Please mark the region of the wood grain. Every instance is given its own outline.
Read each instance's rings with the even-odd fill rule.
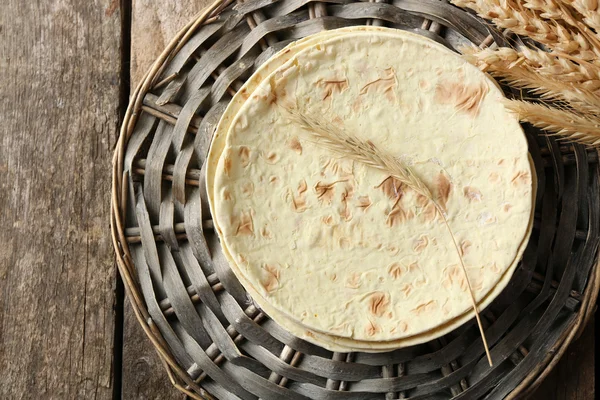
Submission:
[[[107,15],[108,0],[98,1],[57,0],[41,2],[5,0],[0,15],[0,234],[0,399],[111,399],[113,395],[114,292],[116,275],[112,245],[109,234],[111,156],[117,133],[119,112],[121,34],[119,10]]]

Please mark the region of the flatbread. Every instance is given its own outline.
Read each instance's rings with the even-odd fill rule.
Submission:
[[[370,306],[373,315],[369,316],[365,320],[364,317],[361,322],[365,333],[371,333],[366,335],[364,334],[361,336],[360,332],[357,334],[356,331],[356,325],[351,328],[351,332],[349,334],[346,328],[342,329],[342,335],[339,336],[346,336],[348,338],[350,338],[349,341],[351,347],[356,339],[357,340],[366,340],[369,343],[374,340],[374,343],[379,343],[377,342],[379,339],[384,341],[397,339],[394,335],[394,326],[397,330],[398,327],[403,328],[406,321],[398,320],[397,318],[395,319],[395,314],[399,312],[390,303],[394,302],[387,299],[387,296],[390,296],[393,290],[393,285],[391,285],[391,291],[389,286],[387,292],[382,295],[382,300],[377,303],[379,306],[382,301],[386,309],[389,307],[390,311],[387,312],[393,314],[392,317],[388,317],[385,315],[377,315],[381,313],[377,306],[373,309],[372,304]],[[523,193],[525,196],[521,196],[521,198],[525,198],[529,203],[528,204],[521,204],[520,214],[517,213],[519,216],[526,215],[527,218],[521,219],[522,222],[524,220],[526,225],[523,227],[521,232],[521,242],[516,242],[516,250],[513,249],[513,257],[510,264],[506,261],[506,265],[504,265],[505,268],[503,269],[504,274],[498,273],[498,279],[495,280],[491,278],[487,282],[485,278],[482,278],[482,281],[485,281],[481,284],[483,289],[486,283],[491,282],[486,288],[479,291],[482,293],[478,293],[478,297],[483,299],[486,293],[486,289],[488,294],[491,294],[494,287],[497,284],[502,283],[502,277],[506,275],[506,272],[510,272],[512,274],[512,269],[515,266],[520,256],[520,251],[523,251],[519,248],[519,244],[522,244],[526,242],[526,237],[530,230],[527,221],[529,221],[531,217],[531,193],[532,193],[530,183],[528,186],[526,177],[523,178],[525,181],[523,186],[525,187],[524,192]],[[240,276],[242,282],[249,289],[249,292],[254,295],[252,292],[256,292],[256,287],[260,293],[262,287],[261,301],[257,297],[256,300],[262,308],[271,308],[270,306],[271,294],[269,293],[271,291],[265,288],[265,282],[264,282],[264,268],[260,266],[253,270],[250,270],[249,275],[246,275],[244,272],[248,272],[248,271],[242,271],[241,275],[238,268],[234,268],[234,272]],[[313,318],[308,318],[297,312],[298,309],[297,306],[291,307],[288,305],[286,309],[285,301],[282,303],[281,298],[278,299],[276,297],[274,304],[277,305],[276,309],[279,310],[280,308],[284,310],[282,313],[285,316],[288,316],[288,315],[300,323],[300,327],[307,325],[305,324],[305,320],[308,320],[308,325],[311,329],[315,329],[315,331],[320,331],[328,334],[331,334],[331,328],[336,328],[331,325],[331,323],[319,324],[315,324],[315,321],[311,321]],[[419,326],[420,328],[403,329],[405,331],[415,332],[415,334],[401,335],[402,338],[411,338],[411,337],[417,337],[420,333],[430,333],[439,331],[440,326],[445,326],[447,324],[443,322],[443,318],[439,318],[439,313],[438,313],[438,318],[429,316],[428,319],[433,320],[433,323],[429,321],[429,326],[427,321],[424,323],[421,321],[418,321],[414,325]],[[527,161],[527,156],[526,156],[526,144],[524,145],[524,138],[520,144],[518,140],[514,142],[518,145],[515,147],[516,149],[514,153],[507,154],[508,159],[510,156],[514,156],[513,159],[521,161],[520,163],[516,161],[510,160],[513,161],[514,166],[522,167],[522,170],[526,171],[525,173],[529,173],[529,180],[531,181],[532,170]],[[451,290],[454,283],[448,285],[450,288],[445,288],[452,293],[448,298],[446,298],[446,306],[449,300],[453,308],[462,306],[456,306],[456,304],[460,304],[461,301],[460,297],[464,297],[468,301],[468,297],[464,293],[463,288],[459,288],[460,290]],[[491,97],[491,102],[494,103],[494,96],[490,96],[490,92],[493,92],[495,90],[488,85],[488,91],[485,97],[483,98],[481,106],[479,108],[477,116],[470,119],[477,123],[480,120],[486,120],[480,116],[484,111],[487,111],[486,103],[487,99]],[[378,292],[382,292],[382,290],[378,290],[379,286],[385,286],[380,284],[383,284],[384,282],[368,282],[365,286],[367,286],[368,291],[361,294],[363,296],[363,300],[366,300],[369,302],[368,298]],[[454,170],[451,170],[451,172],[443,172],[448,174],[448,179],[452,185],[453,181],[462,177],[464,175],[464,172],[461,172],[465,169],[464,165],[457,163],[457,166],[454,166]],[[231,233],[234,228],[236,231],[239,231],[240,226],[239,221],[235,222],[230,219],[229,223],[229,235],[226,233],[222,237],[224,239],[224,247],[228,249],[231,247],[228,244],[228,239],[238,235]],[[368,176],[368,174],[372,174],[373,171],[362,171],[361,166],[352,166],[353,173],[356,174],[354,169],[358,167],[359,171],[357,171],[360,174],[367,176],[367,178],[363,178],[363,176],[361,175],[361,179],[364,179],[367,182],[367,188],[366,192],[371,193],[375,186],[371,187],[368,186],[374,183],[368,180],[373,178]],[[451,195],[448,201],[449,215],[452,217],[453,205],[457,210],[460,210],[461,205],[460,196],[458,196],[458,199],[452,196],[453,192],[450,192]],[[228,190],[228,185],[235,181],[231,179],[231,176],[226,176],[227,174],[217,172],[217,182],[219,179],[226,177],[227,179],[222,179],[222,181],[225,181],[225,184],[222,184],[221,190]],[[425,304],[426,305],[427,303],[419,303],[413,308],[417,316],[424,313],[430,315],[432,310],[427,309],[428,306],[422,307]],[[460,319],[461,316],[468,316],[470,318],[470,312],[469,312],[470,305],[467,303],[467,306],[462,309],[462,313],[457,311],[453,318],[449,318],[446,321],[451,321]],[[318,154],[319,151],[323,153],[322,149],[319,148],[311,148],[311,146],[315,146],[309,143],[305,143],[303,147],[309,147],[310,155],[313,156],[313,160],[315,159],[318,160],[318,157],[315,154]],[[228,210],[224,214],[219,215],[219,210],[218,210],[219,201],[217,200],[217,210],[215,215],[218,215],[216,221],[226,220],[230,215],[229,212],[235,212],[234,208]],[[244,195],[244,188],[236,187],[236,183],[231,186],[232,191],[239,190],[235,192],[236,202],[235,202],[236,206],[241,203],[237,199],[238,196]],[[273,146],[267,146],[265,149],[268,147],[269,151],[272,151],[272,149],[277,149],[277,142],[279,142],[279,148],[285,148],[290,145],[284,140],[274,141]],[[346,317],[349,316],[354,319],[360,319],[360,309],[356,307],[356,304],[353,306],[353,312],[346,312]],[[278,278],[276,283],[277,286],[277,292],[281,292],[282,288],[286,286],[282,284],[281,286],[279,286],[282,282],[279,281],[284,281],[279,275],[281,272],[278,270],[275,272],[269,274],[276,276]],[[310,308],[314,307],[316,305],[314,304],[311,305],[310,301],[305,301],[305,304],[302,304],[301,300],[300,303],[297,302],[298,297],[294,299],[294,304],[302,304],[301,307],[304,307],[303,311],[307,311]],[[336,110],[336,104],[335,101],[342,97],[343,93],[334,93],[336,97],[332,97],[332,100],[330,104],[330,110]],[[269,87],[269,82],[265,80],[261,86],[267,91],[264,94],[265,99],[263,99],[263,103],[267,103],[266,99],[268,98],[269,94],[268,91],[272,89]],[[401,34],[402,39],[404,42],[412,42],[412,43],[419,42],[419,40],[414,40],[415,39],[413,35]],[[248,102],[247,109],[248,111],[246,111],[248,113],[246,116],[253,116],[256,117],[253,113],[256,113],[256,109],[252,109],[252,106],[255,106],[255,104],[252,104],[252,100]],[[252,132],[250,132],[250,135],[240,134],[240,137],[243,137],[244,140],[247,139],[253,143],[260,141],[260,137],[252,137],[250,139]],[[426,225],[430,227],[428,229],[432,229],[434,230],[440,227],[438,226],[439,224],[436,221],[429,221],[429,225],[421,221],[421,225]],[[418,231],[418,228],[414,228],[420,225],[417,223],[411,225],[410,222],[412,221],[409,219],[403,228],[410,229]],[[369,51],[367,51],[367,57],[369,56],[369,52],[371,49],[378,46],[373,46],[373,37],[378,35],[372,35],[367,39],[369,43]],[[430,52],[434,50],[440,50],[438,45],[432,43],[427,43],[425,47],[428,47]],[[336,43],[334,39],[330,41],[330,44],[335,49],[336,47],[344,44],[344,41],[342,39]],[[415,165],[414,170],[422,170],[418,172],[425,172],[427,169],[426,167],[431,167],[430,165],[424,165],[422,168],[420,165]],[[244,253],[239,253],[240,243],[233,240],[234,243],[234,251],[237,245],[237,255],[242,255],[244,257],[246,257]],[[512,133],[514,134],[515,131],[519,134],[522,140],[522,132],[520,132],[520,128],[518,128],[518,123],[516,123],[516,119],[513,118],[512,122],[516,124],[518,130],[512,129]],[[244,183],[246,178],[244,175],[248,175],[243,173],[239,175],[237,184]],[[412,263],[405,266],[400,265],[400,273],[402,273],[405,269],[410,274],[410,266]],[[381,196],[371,203],[383,203],[386,200],[385,197]],[[315,95],[316,89],[310,88],[310,85],[307,85],[308,90],[306,92],[313,96]],[[363,36],[362,38],[351,38],[355,45],[357,40],[360,42],[360,40],[364,41],[366,35],[357,35],[357,36]],[[232,163],[236,163],[236,161],[240,162],[240,164],[236,166],[241,166],[241,163],[248,162],[241,159],[244,157],[240,157],[240,159],[233,159]],[[506,135],[511,133],[511,129],[505,129],[506,132],[500,132],[500,135]],[[340,249],[333,249],[335,254],[335,250],[338,250],[338,253],[348,253],[348,249],[342,249],[343,251],[340,251]],[[297,286],[301,286],[306,291],[308,287],[312,285],[302,285],[300,283],[294,285]],[[254,235],[254,221],[252,221],[252,227],[250,228],[252,235],[249,236],[255,237]],[[354,283],[347,280],[352,278],[352,275],[346,276],[346,282],[351,285]],[[398,272],[390,273],[391,269],[388,264],[388,275],[396,275]],[[335,294],[329,298],[334,300],[334,301],[340,297],[342,297]],[[407,245],[398,250],[398,252],[403,251],[406,253],[407,249]],[[468,158],[465,162],[469,162],[470,161],[476,163],[477,162],[481,163],[481,160],[469,160]],[[244,251],[248,249],[248,244],[242,244],[242,248]],[[235,142],[231,146],[245,146],[245,144],[240,144]],[[443,162],[443,159],[437,160],[434,164],[438,165]],[[386,216],[386,220],[389,219],[390,212],[387,213],[384,211],[384,216]],[[394,244],[388,241],[386,244],[387,248],[394,245]],[[341,314],[342,318],[344,317],[344,312],[340,313],[338,309],[337,319]],[[265,109],[267,114],[272,111],[268,106]],[[472,196],[474,194],[470,192],[465,192],[462,194]],[[243,116],[243,110],[238,114],[238,117],[235,118],[239,121],[240,119],[238,118],[240,115]],[[296,214],[304,214],[308,210],[304,210],[304,212],[297,213],[298,210],[294,210]],[[356,240],[357,238],[351,236],[347,238],[348,240]],[[416,285],[419,284],[417,281],[413,281],[408,283]],[[361,303],[361,301],[356,300],[356,296],[354,296],[354,303]],[[271,315],[277,322],[281,322],[278,318],[273,315]],[[277,205],[277,210],[280,206],[284,205],[285,201]],[[329,256],[331,252],[329,248],[325,253]],[[380,265],[378,266],[379,272],[382,272],[382,266]],[[279,121],[269,121],[274,122],[274,125],[277,125],[277,122],[281,122],[281,117]],[[272,165],[275,165],[268,162],[266,162],[270,166],[266,168],[272,168]],[[234,139],[239,140],[237,131]],[[393,41],[386,36],[386,42]],[[389,227],[393,231],[394,231],[393,223],[390,223],[392,226]],[[328,217],[329,215],[316,215],[321,217]],[[257,148],[257,152],[263,151],[263,153],[266,151]],[[425,161],[424,164],[431,163],[431,160]],[[338,244],[341,248],[343,243],[338,241]],[[355,267],[353,273],[360,271]],[[396,249],[392,247],[391,252],[396,252]],[[438,258],[441,257],[443,259],[443,254],[438,254]],[[411,323],[414,322],[413,320],[418,320],[419,318],[414,318],[411,320]],[[318,184],[315,184],[315,190],[318,190]],[[322,273],[319,279],[321,280],[319,282],[323,281]],[[264,298],[267,297],[269,301],[265,303]],[[335,322],[336,317],[333,317],[330,320]],[[260,100],[256,102],[260,107],[261,101]],[[293,127],[291,129],[288,129],[289,132],[286,133],[293,132]],[[319,271],[311,271],[311,273],[316,273],[319,274]],[[453,272],[455,279],[457,275],[456,271]],[[252,182],[253,187],[255,183],[260,183],[259,181]],[[401,302],[405,307],[407,301]],[[309,60],[311,56],[310,54],[306,55]],[[225,160],[225,157],[221,161],[223,161],[222,164],[227,164],[223,160]],[[389,327],[389,332],[384,333],[383,330],[388,330]],[[387,195],[384,190],[381,190],[384,195]],[[418,218],[415,217],[412,220],[418,221]],[[305,176],[307,174],[303,171],[302,176]],[[212,193],[210,186],[209,186],[209,193]],[[475,225],[473,228],[477,228],[477,225],[474,223],[472,225]],[[386,257],[379,257],[385,261]],[[292,260],[293,257],[283,259]],[[323,302],[319,300],[319,304],[323,305]],[[356,223],[355,226],[360,226],[360,223]],[[448,257],[448,252],[445,253],[445,257]],[[263,200],[269,200],[267,197],[263,198]],[[331,208],[331,207],[320,207],[319,209],[323,208]],[[498,269],[499,267],[497,265],[493,269]],[[289,74],[289,62],[287,70]],[[392,97],[390,100],[392,103],[394,100]],[[508,119],[508,125],[510,125],[510,119]],[[369,139],[377,139],[369,136]],[[235,149],[235,147],[229,147],[229,149]],[[524,150],[524,153],[520,152],[518,150]],[[273,161],[273,160],[265,159],[265,161]],[[500,159],[494,160],[500,163]],[[364,217],[356,217],[359,220]],[[318,320],[318,314],[314,318]],[[467,229],[471,224],[464,224],[467,225]],[[338,210],[341,216],[342,211],[339,211],[339,207]],[[288,208],[288,213],[284,215],[290,215]],[[335,116],[339,117],[340,115],[332,116],[333,119]],[[296,164],[296,167],[303,164]],[[469,177],[472,181],[475,178]],[[347,217],[347,210],[344,211]],[[428,269],[428,272],[431,272],[431,268]],[[358,288],[351,288],[353,291]],[[308,333],[310,330],[303,330]],[[450,53],[452,57],[457,57]],[[377,78],[381,81],[385,79]],[[260,121],[260,119],[256,118],[256,121]],[[481,165],[477,164],[477,167],[481,167]],[[260,214],[255,211],[255,215]],[[514,215],[514,211],[509,214]],[[495,224],[500,224],[500,222],[495,222]],[[286,237],[282,233],[282,238]],[[419,236],[419,241],[421,241],[421,236]],[[364,270],[360,273],[364,275]],[[359,318],[357,318],[354,316],[359,315]],[[291,150],[297,152],[297,150],[292,149]],[[385,180],[385,177],[379,177]],[[423,177],[424,180],[427,180],[426,177]],[[293,188],[290,187],[287,188],[293,190]],[[334,202],[334,199],[331,199],[332,203]],[[439,229],[437,230],[437,234],[439,234]],[[359,286],[363,285],[361,281]],[[497,116],[493,113],[490,115]],[[481,211],[478,216],[482,215]],[[395,258],[395,256],[391,255],[392,258]],[[291,137],[285,138],[289,140]],[[494,143],[490,143],[490,145],[494,145]],[[279,160],[275,164],[279,164]],[[206,177],[210,179],[210,175]],[[489,217],[493,219],[495,216]],[[289,253],[285,257],[289,257]],[[365,310],[363,310],[363,314],[365,314]],[[325,88],[325,93],[328,89]],[[368,90],[365,93],[368,95]],[[283,211],[285,210],[283,208],[280,209]],[[338,221],[338,226],[341,221]],[[253,253],[253,258],[256,255]],[[329,303],[324,303],[327,306]],[[402,94],[401,92],[395,94]],[[259,132],[257,129],[255,133]],[[215,146],[213,142],[213,149]],[[267,152],[265,155],[269,156]],[[256,190],[253,188],[255,194]],[[342,221],[345,223],[349,221]],[[414,252],[414,245],[413,245],[413,252]],[[439,300],[432,300],[437,302]],[[325,320],[328,318],[321,318]],[[379,36],[383,36],[381,33]],[[472,74],[469,72],[469,76]],[[408,81],[414,81],[414,79]],[[270,120],[268,118],[266,119],[268,121]],[[421,159],[419,162],[423,162]],[[456,167],[460,168],[456,170]],[[477,201],[479,203],[483,201]],[[511,204],[511,208],[514,206]],[[361,205],[361,208],[365,206]],[[381,217],[379,221],[381,223]],[[373,219],[370,222],[373,223]],[[517,232],[517,238],[519,233]],[[252,287],[252,291],[249,288]],[[397,293],[394,293],[394,297]],[[286,325],[283,322],[282,325]],[[437,45],[438,49],[435,48]],[[462,67],[467,68],[463,65]],[[346,239],[345,235],[343,238]],[[253,276],[252,273],[256,274]],[[418,310],[422,311],[419,313]],[[422,43],[419,44],[420,47]],[[417,99],[417,104],[418,104],[418,99]],[[490,172],[490,174],[495,171]],[[365,188],[363,184],[363,189]],[[346,193],[346,198],[348,197]],[[374,196],[377,197],[375,193]],[[484,221],[484,226],[486,221]],[[237,222],[237,227],[235,226]],[[464,287],[464,282],[462,286]],[[376,339],[373,338],[374,335]],[[385,71],[385,68],[382,70]],[[335,92],[335,89],[332,91]],[[451,105],[448,105],[451,108]],[[379,110],[380,113],[382,110]],[[518,170],[519,173],[521,170]],[[458,170],[460,173],[457,173]],[[437,240],[437,237],[434,238]],[[261,243],[261,246],[264,245]],[[277,249],[280,249],[276,246]],[[368,251],[369,254],[371,251]],[[490,269],[493,268],[490,266]],[[296,291],[296,288],[293,289]],[[319,291],[320,294],[322,291]],[[334,332],[335,335],[337,332]],[[425,40],[426,43],[428,41]],[[253,127],[252,129],[256,129]],[[298,138],[299,141],[301,139]],[[498,142],[496,141],[496,145]],[[343,170],[343,166],[341,168]],[[454,192],[456,194],[456,190]],[[241,243],[245,243],[242,241]],[[524,247],[524,246],[520,246],[520,247]],[[421,266],[419,265],[419,269]],[[360,278],[364,278],[361,276]],[[440,75],[441,77],[443,74]],[[372,205],[369,206],[370,208]],[[375,252],[372,253],[376,254]],[[391,104],[393,106],[394,104]],[[350,120],[351,118],[348,118]],[[498,132],[495,132],[497,134]],[[493,142],[494,140],[491,140]],[[408,195],[406,197],[409,197]],[[498,204],[495,204],[497,206]],[[233,224],[231,222],[234,222]],[[437,254],[438,252],[435,252]],[[404,282],[406,284],[406,281]],[[364,297],[366,295],[367,297]],[[393,345],[396,345],[395,343]]]

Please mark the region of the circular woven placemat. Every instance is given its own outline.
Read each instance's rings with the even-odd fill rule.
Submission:
[[[364,24],[410,29],[452,48],[468,43],[485,46],[505,40],[475,16],[439,0],[397,0],[308,2],[304,0],[240,0],[236,5],[230,0],[216,2],[191,21],[172,41],[134,92],[124,121],[114,159],[112,206],[112,230],[119,268],[136,315],[164,362],[173,384],[193,398],[254,399],[385,399],[511,398],[531,392],[554,365],[593,312],[600,282],[596,257],[600,225],[598,153],[578,145],[565,146],[525,126],[539,181],[534,231],[522,261],[508,287],[482,314],[495,365],[488,367],[477,328],[472,322],[441,338],[425,344],[381,354],[333,353],[293,337],[256,308],[228,267],[213,231],[204,184],[204,162],[214,128],[233,94],[261,63],[292,41],[325,29]]]

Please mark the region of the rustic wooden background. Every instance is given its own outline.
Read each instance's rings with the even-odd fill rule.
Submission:
[[[109,198],[112,151],[118,134],[119,121],[127,104],[129,91],[178,29],[210,0],[51,0],[43,1],[3,0],[0,10],[0,399],[184,399],[171,385],[155,352],[139,327],[118,280],[109,233]],[[570,350],[533,398],[547,400],[594,400],[594,328],[592,323]]]

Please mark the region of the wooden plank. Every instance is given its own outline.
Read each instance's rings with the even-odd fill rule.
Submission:
[[[0,14],[0,184],[0,349],[0,399],[111,399],[113,395],[113,341],[115,320],[113,307],[116,271],[109,227],[111,157],[116,137],[119,119],[121,31],[119,8],[111,10],[109,0],[95,1],[56,0],[40,2],[4,0]]]
[[[576,341],[572,343],[557,366],[545,380],[542,384],[530,398],[533,400],[539,399],[550,400],[589,400],[594,399],[595,389],[594,359],[595,355],[595,340],[594,333],[595,331],[594,320],[592,319],[580,338]]]
[[[210,0],[182,0],[174,2],[167,2],[155,0],[133,0],[132,5],[131,38],[131,89],[133,90],[146,72],[171,39],[197,12],[210,3]],[[179,392],[171,385],[166,372],[156,352],[140,326],[127,300],[124,309],[124,318],[122,376],[122,398],[127,400],[132,399],[183,399],[185,396]]]

